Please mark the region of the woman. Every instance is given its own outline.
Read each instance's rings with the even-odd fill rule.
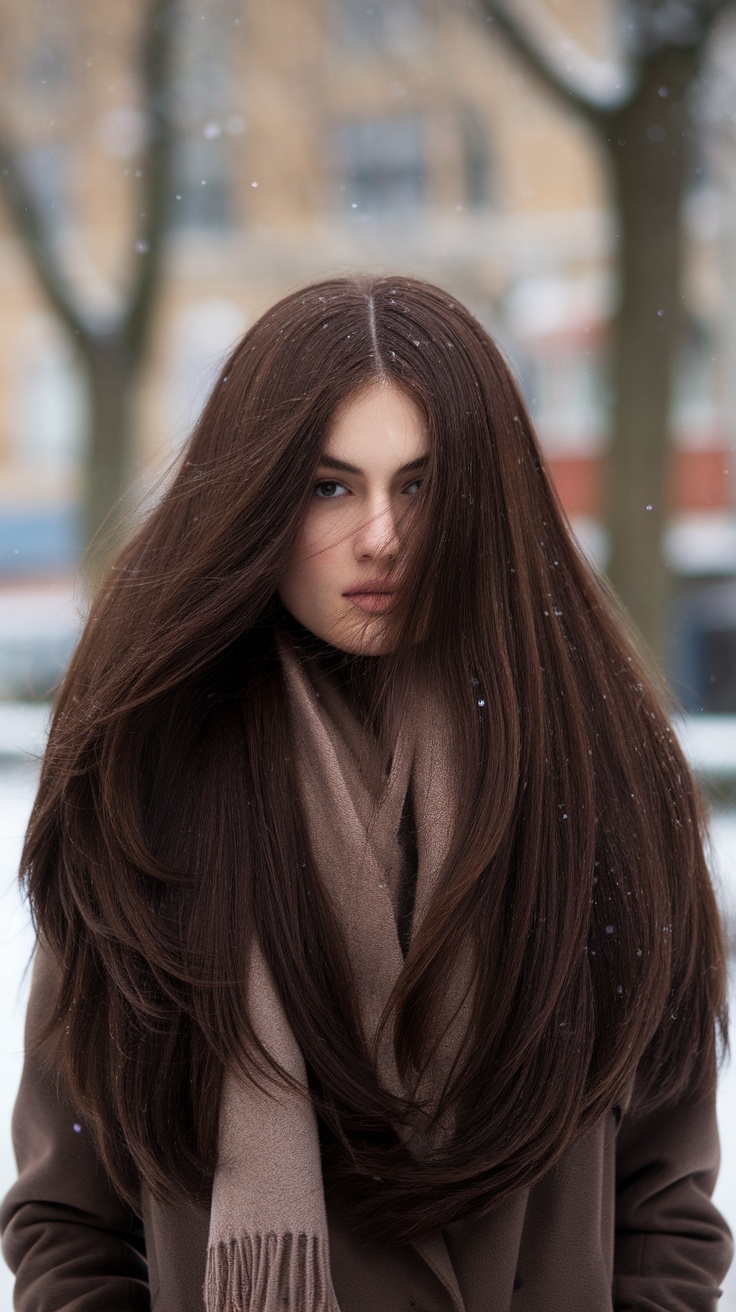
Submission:
[[[709,1201],[718,1161],[713,1108],[716,1032],[724,1023],[724,947],[702,851],[700,803],[657,692],[607,596],[575,548],[509,369],[480,324],[447,293],[408,278],[328,281],[287,297],[251,328],[226,364],[169,489],[121,555],[95,603],[58,699],[22,865],[40,940],[15,1134],[21,1176],[4,1203],[5,1244],[22,1312],[51,1309],[274,1310],[365,1312],[604,1312],[608,1309],[713,1309],[730,1254],[728,1230]]]

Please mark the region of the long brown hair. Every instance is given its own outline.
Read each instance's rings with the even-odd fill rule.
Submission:
[[[638,1080],[638,1099],[649,1106],[713,1084],[717,1025],[724,1023],[724,948],[703,849],[698,795],[655,686],[607,595],[574,544],[514,380],[497,347],[470,313],[443,290],[402,277],[373,280],[335,279],[287,296],[252,326],[225,365],[170,486],[121,554],[97,597],[57,701],[22,867],[36,925],[60,964],[60,989],[51,1025],[72,1095],[93,1120],[105,1166],[124,1195],[134,1198],[138,1172],[158,1197],[206,1199],[216,1161],[218,1108],[223,1067],[235,1059],[252,1071],[256,1053],[243,987],[249,942],[258,934],[305,1060],[322,1128],[327,1178],[352,1204],[355,1226],[377,1239],[397,1242],[479,1212],[537,1178]],[[277,582],[293,547],[331,418],[342,401],[378,378],[406,389],[427,420],[431,455],[393,655],[380,663],[391,680],[414,651],[444,694],[462,768],[461,801],[440,892],[409,952],[391,1002],[401,1070],[420,1071],[429,1059],[433,1003],[446,986],[459,943],[474,945],[475,975],[471,1028],[442,1107],[460,1112],[453,1141],[419,1164],[404,1153],[396,1134],[397,1101],[381,1089],[360,1032],[349,964],[295,808],[289,730],[275,643]]]

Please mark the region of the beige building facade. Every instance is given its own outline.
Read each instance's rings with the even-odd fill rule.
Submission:
[[[173,112],[181,133],[168,268],[150,364],[141,392],[141,459],[157,461],[187,430],[215,361],[248,322],[276,297],[304,280],[352,269],[406,269],[445,284],[471,304],[489,326],[502,324],[505,300],[520,278],[556,275],[582,279],[594,315],[597,289],[604,290],[609,235],[603,182],[593,146],[573,117],[559,112],[516,65],[471,5],[435,0],[270,0],[211,0],[184,6]],[[33,1],[21,10],[5,0],[2,27],[4,72],[0,119],[21,160],[25,175],[43,204],[55,248],[80,298],[104,315],[135,260],[136,163],[142,128],[136,63],[140,7],[111,0],[90,7],[84,0]],[[6,365],[0,376],[0,504],[54,504],[73,499],[83,420],[74,374],[73,347],[56,324],[5,213],[0,208],[0,336]]]
[[[593,551],[605,552],[599,524],[606,427],[605,334],[615,295],[610,269],[614,235],[602,162],[586,126],[540,88],[469,0],[182,0],[176,82],[169,106],[180,136],[165,280],[139,400],[141,486],[156,476],[186,438],[227,348],[273,299],[306,281],[351,270],[412,272],[453,290],[498,335],[520,376],[570,515]],[[108,313],[137,260],[135,222],[142,199],[138,165],[144,127],[137,62],[143,6],[128,0],[30,0],[22,7],[0,0],[0,122],[44,211],[53,247],[78,297],[95,313]],[[84,402],[73,347],[40,293],[24,252],[0,205],[0,574],[6,576],[71,567],[84,435]],[[736,573],[736,522],[718,360],[720,258],[717,232],[707,223],[708,187],[697,187],[688,214],[691,253],[689,297],[697,330],[679,405],[680,432],[672,542],[673,564],[681,573],[719,578]],[[611,50],[611,0],[545,0],[553,16],[593,55]]]

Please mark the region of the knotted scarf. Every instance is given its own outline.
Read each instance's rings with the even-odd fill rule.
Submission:
[[[383,1088],[432,1108],[450,1073],[468,1022],[469,966],[461,960],[437,1021],[437,1041],[430,1067],[411,1091],[404,1089],[395,1062],[390,1024],[377,1039],[380,1020],[405,961],[397,925],[405,863],[399,833],[408,794],[415,819],[417,872],[408,951],[426,915],[451,838],[454,801],[441,717],[429,698],[403,722],[388,773],[376,784],[375,772],[366,768],[368,736],[332,676],[308,663],[285,640],[281,649],[297,779],[312,852],[348,949],[365,1036],[372,1048]],[[260,1088],[234,1069],[225,1075],[220,1118],[219,1158],[213,1188],[205,1297],[207,1312],[339,1312],[330,1274],[328,1236],[316,1113],[308,1097],[272,1080]],[[308,1087],[305,1063],[287,1019],[264,955],[256,943],[250,953],[249,1017],[267,1052],[304,1088]],[[419,1157],[422,1144],[408,1144]]]

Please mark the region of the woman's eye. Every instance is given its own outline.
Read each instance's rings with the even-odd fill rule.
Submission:
[[[403,488],[404,495],[415,495],[420,489],[424,480],[419,478],[414,480]]]
[[[347,490],[343,484],[333,480],[323,480],[316,484],[315,489],[315,495],[321,499],[337,499],[346,494]]]

